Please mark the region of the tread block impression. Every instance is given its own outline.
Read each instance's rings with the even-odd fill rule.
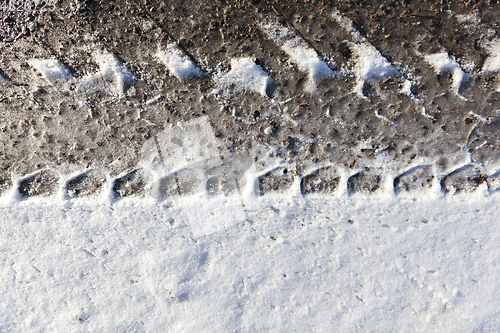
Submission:
[[[151,196],[161,200],[172,197],[192,195],[203,191],[204,182],[201,175],[200,170],[189,168],[184,168],[162,178],[153,185],[153,189],[151,191]]]
[[[33,175],[26,178],[21,181],[19,185],[19,191],[22,196],[50,196],[56,193],[58,188],[59,182],[59,176],[54,172],[50,170],[42,170]]]
[[[293,182],[293,176],[291,173],[291,171],[285,168],[278,168],[258,178],[259,193],[261,197],[267,193],[274,192],[282,193],[290,188]]]
[[[422,190],[426,190],[431,188],[434,177],[431,166],[417,166],[405,172],[394,179],[394,190],[396,194],[403,192],[409,192]]]
[[[444,191],[452,194],[457,193],[463,192],[468,193],[475,191],[477,187],[483,183],[487,180],[487,176],[483,174],[480,168],[471,165],[467,165],[454,171],[444,177],[441,181],[441,186]]]
[[[330,166],[324,167],[326,168],[321,168],[310,174],[301,179],[301,190],[302,194],[317,193],[333,193],[338,187],[340,179],[340,175],[337,170]]]
[[[4,173],[1,173],[0,176],[0,194],[1,196],[4,192],[8,191],[8,189],[12,187],[12,182],[11,178],[8,174]]]
[[[354,175],[350,177],[347,182],[347,186],[348,194],[351,195],[355,193],[360,192],[367,194],[371,192],[375,192],[380,186],[381,177],[379,173],[375,171],[375,169],[371,167],[365,167],[363,171],[361,171]]]
[[[112,190],[116,198],[117,197],[127,197],[132,195],[143,196],[145,195],[145,188],[146,182],[142,174],[140,169],[136,169],[120,178],[115,180]]]
[[[159,200],[163,200],[171,197],[179,196],[179,191],[176,178],[174,174],[172,174],[167,176],[160,179],[154,184],[150,194],[154,198]]]
[[[87,196],[96,195],[100,193],[107,178],[101,173],[96,170],[90,170],[80,175],[79,175],[68,182],[67,187],[67,195],[70,197]]]

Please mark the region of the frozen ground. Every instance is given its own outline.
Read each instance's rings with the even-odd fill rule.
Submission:
[[[500,331],[500,257],[498,212],[500,208],[498,195],[478,194],[443,198],[425,195],[416,200],[381,198],[369,200],[363,196],[346,199],[286,197],[244,200],[245,208],[232,208],[225,202],[213,203],[200,210],[201,203],[190,200],[171,202],[128,198],[110,205],[81,199],[66,201],[44,199],[1,202],[0,231],[1,293],[0,328],[1,332],[79,332],[83,331],[146,332],[172,331],[179,332],[494,332]],[[218,232],[193,239],[193,222],[185,214],[196,205],[201,225],[215,217],[220,224],[236,215],[243,215],[243,220]]]

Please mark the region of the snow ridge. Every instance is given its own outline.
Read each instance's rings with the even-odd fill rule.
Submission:
[[[354,69],[357,79],[357,83],[354,89],[354,92],[363,98],[368,99],[363,92],[363,87],[365,82],[374,83],[381,81],[398,74],[398,72],[387,59],[356,30],[353,25],[351,20],[341,15],[339,11],[337,10],[332,13],[333,19],[338,22],[341,27],[351,34],[355,42],[351,43],[351,47],[357,59]]]
[[[250,58],[246,57],[236,58],[231,59],[231,70],[226,73],[222,73],[216,77],[216,81],[225,88],[233,84],[243,89],[255,92],[265,97],[269,97],[267,94],[267,87],[272,81],[269,75],[258,65]]]
[[[176,44],[172,43],[166,46],[166,50],[162,50],[157,53],[156,56],[157,59],[166,66],[170,73],[176,77],[180,80],[185,80],[196,77],[199,77],[203,75],[203,73]]]
[[[454,57],[449,56],[447,52],[440,52],[442,53],[429,54],[424,57],[425,61],[429,63],[435,70],[436,74],[440,75],[444,73],[452,73],[452,89],[455,94],[460,98],[464,100],[468,100],[466,98],[460,95],[459,91],[461,86],[463,82],[468,80],[469,76],[462,70],[460,66],[456,61]]]
[[[44,60],[34,59],[28,62],[29,64],[41,73],[43,78],[50,83],[53,84],[64,81],[70,78],[71,74],[67,68],[56,59],[48,59]]]
[[[260,23],[260,27],[291,59],[298,67],[303,72],[308,73],[308,81],[306,89],[311,92],[316,91],[317,83],[328,77],[333,77],[335,73],[319,56],[315,50],[302,38],[287,28],[275,23]]]

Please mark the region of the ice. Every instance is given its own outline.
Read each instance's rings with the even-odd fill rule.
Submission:
[[[317,83],[325,78],[334,76],[335,72],[322,60],[314,49],[302,38],[287,28],[274,23],[261,23],[260,28],[285,52],[286,52],[293,62],[298,66],[299,70],[308,74],[307,90],[313,93],[316,89]]]
[[[170,44],[166,46],[166,50],[159,51],[156,55],[157,59],[166,66],[170,73],[176,77],[181,80],[185,80],[194,77],[199,77],[203,75],[203,73],[183,51],[175,44]]]
[[[70,78],[71,74],[69,70],[62,64],[56,59],[47,59],[43,60],[35,59],[31,59],[28,63],[37,70],[41,73],[43,78],[50,83],[53,84],[64,81]]]
[[[255,92],[265,97],[268,97],[267,92],[268,85],[273,81],[266,72],[250,58],[246,57],[241,58],[235,58],[231,59],[231,69],[229,72],[220,74],[217,78],[218,83],[225,87],[232,85],[234,85],[238,88]]]
[[[459,91],[461,86],[463,82],[468,80],[468,76],[461,68],[459,64],[455,61],[454,57],[451,57],[445,52],[438,53],[425,55],[424,59],[434,68],[436,74],[440,75],[444,73],[452,73],[452,89],[455,94],[461,98],[466,99],[460,95]]]
[[[124,86],[133,84],[135,82],[134,75],[112,54],[106,51],[97,50],[94,54],[94,58],[98,64],[99,68],[98,72],[94,74],[90,74],[83,77],[79,80],[78,86],[78,90],[87,92],[102,91],[113,95],[122,96],[124,92]]]

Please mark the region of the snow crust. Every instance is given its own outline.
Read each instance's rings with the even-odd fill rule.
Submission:
[[[269,75],[258,65],[250,58],[246,57],[241,58],[235,58],[231,59],[231,69],[229,72],[220,74],[216,79],[218,83],[224,87],[227,87],[233,85],[242,89],[255,92],[267,98],[267,87],[272,81]]]
[[[28,63],[37,70],[41,73],[43,78],[50,83],[53,84],[57,82],[62,82],[70,78],[71,74],[69,70],[62,64],[56,59],[47,59],[43,60],[35,59],[31,59]]]
[[[198,77],[203,75],[203,73],[176,44],[168,44],[165,50],[159,51],[156,55],[157,59],[166,66],[170,73],[176,77],[181,80],[185,80],[194,77]]]
[[[430,54],[424,56],[425,61],[430,64],[438,75],[448,72],[452,74],[452,89],[455,94],[461,98],[465,100],[465,98],[461,96],[459,92],[462,82],[467,81],[469,76],[461,69],[460,65],[456,62],[454,58],[449,56],[445,51],[440,53]]]
[[[322,60],[314,49],[302,38],[287,28],[275,23],[261,23],[260,28],[285,52],[298,67],[300,71],[307,73],[308,77],[307,90],[313,93],[316,89],[317,83],[325,78],[334,76],[335,72]]]
[[[185,214],[198,214],[200,225],[206,220],[203,214],[214,214],[222,221],[230,221],[232,207],[221,202],[208,210],[195,209],[196,202],[190,199],[183,202],[161,202],[125,198],[111,205],[80,200],[61,201],[54,199],[0,202],[0,247],[1,305],[0,326],[2,331],[46,331],[57,332],[80,331],[163,331],[167,327],[176,332],[256,331],[417,332],[492,332],[500,330],[500,261],[498,212],[500,208],[498,197],[434,198],[424,194],[415,201],[348,198],[303,198],[285,197],[259,200],[241,212],[247,219],[229,228],[194,240]]]

